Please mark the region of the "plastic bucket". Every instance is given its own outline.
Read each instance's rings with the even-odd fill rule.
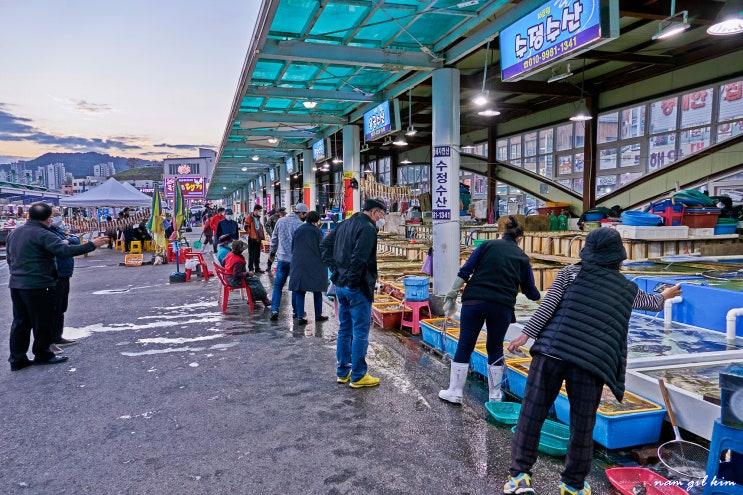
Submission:
[[[484,243],[487,240],[485,239],[473,239],[472,241],[472,245],[475,247],[477,247]]]
[[[405,300],[410,301],[424,301],[429,299],[429,278],[425,277],[409,276],[404,279],[404,286]]]

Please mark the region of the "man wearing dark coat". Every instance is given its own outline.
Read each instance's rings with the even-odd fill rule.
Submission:
[[[298,317],[298,323],[303,326],[308,322],[304,309],[306,292],[313,292],[315,321],[320,322],[328,320],[327,316],[322,316],[322,292],[327,291],[328,281],[327,265],[322,262],[320,250],[320,243],[322,239],[322,234],[319,228],[320,216],[316,211],[309,211],[304,224],[297,228],[293,233],[292,250],[292,256],[290,270],[289,288],[292,292]]]
[[[55,257],[65,258],[88,253],[109,242],[106,237],[99,237],[88,243],[76,246],[68,245],[50,230],[52,209],[47,203],[33,203],[29,209],[29,220],[23,225],[13,230],[7,239],[6,252],[10,275],[9,286],[13,308],[13,320],[10,333],[10,361],[11,371],[17,371],[33,364],[55,364],[65,362],[68,358],[64,356],[57,356],[49,349],[52,342],[56,315],[53,311],[58,275]],[[34,335],[33,352],[36,357],[31,362],[26,355],[28,349],[32,329]]]

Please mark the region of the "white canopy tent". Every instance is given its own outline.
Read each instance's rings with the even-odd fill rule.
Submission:
[[[127,187],[113,178],[109,178],[106,182],[86,192],[69,197],[60,198],[60,206],[69,207],[127,207],[140,206],[149,207],[152,203],[153,198],[131,188]]]

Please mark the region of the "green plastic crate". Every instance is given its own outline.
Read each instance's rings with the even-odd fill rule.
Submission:
[[[549,420],[545,420],[541,430],[540,439],[538,449],[540,452],[557,457],[566,455],[570,433],[569,426],[564,424]],[[515,434],[516,428],[515,425],[511,431]]]

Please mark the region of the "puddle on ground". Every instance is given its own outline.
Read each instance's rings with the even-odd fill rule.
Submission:
[[[121,355],[133,357],[148,355],[166,354],[176,352],[199,352],[207,350],[224,350],[238,345],[238,342],[231,343],[219,344],[208,347],[173,347],[161,349],[156,349],[138,352],[121,352]]]
[[[134,343],[143,344],[182,344],[190,342],[196,342],[221,338],[223,337],[223,335],[215,334],[216,335],[211,335],[188,338],[169,338],[163,337],[147,338],[139,339]]]
[[[156,328],[175,327],[179,322],[167,321],[154,321],[143,324],[128,323],[114,324],[105,324],[99,323],[81,327],[64,327],[64,334],[67,338],[75,340],[90,336],[94,333],[113,332],[129,330],[140,330]],[[180,323],[186,324],[201,323],[211,323],[221,321],[221,317],[209,317],[193,318],[193,315],[183,315],[182,318],[189,318]]]

